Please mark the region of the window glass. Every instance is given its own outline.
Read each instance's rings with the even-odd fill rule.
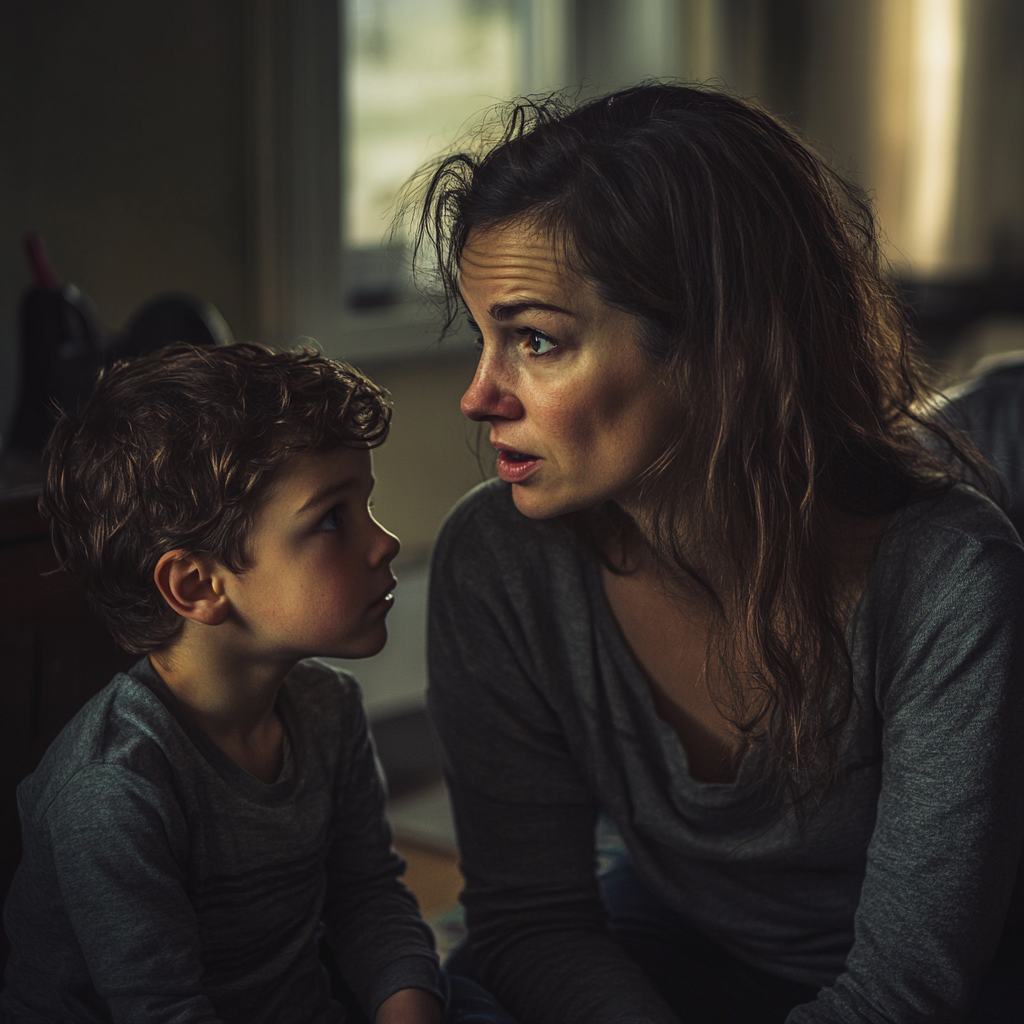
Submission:
[[[482,110],[515,94],[521,84],[516,72],[517,28],[517,0],[349,0],[347,7],[347,37],[346,82],[348,146],[346,229],[348,247],[359,250],[378,251],[390,228],[389,213],[399,189],[417,167],[458,138]]]

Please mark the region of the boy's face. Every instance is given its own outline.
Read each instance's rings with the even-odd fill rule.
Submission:
[[[375,521],[368,505],[373,482],[370,452],[343,448],[326,453],[296,455],[281,466],[269,487],[252,533],[253,567],[240,575],[229,574],[224,587],[246,632],[247,647],[255,658],[291,660],[309,656],[368,657],[380,651],[387,639],[386,616],[392,605],[395,582],[389,566],[400,549],[399,540]]]

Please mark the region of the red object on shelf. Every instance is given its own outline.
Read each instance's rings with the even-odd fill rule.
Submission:
[[[90,387],[102,362],[102,335],[91,305],[73,284],[60,282],[51,265],[41,238],[33,232],[23,238],[23,250],[35,279],[22,293],[19,301],[17,319],[20,352],[19,369],[20,378],[14,415],[3,439],[6,450],[35,454],[42,450],[55,421],[55,408],[73,409]]]
[[[60,284],[53,270],[41,236],[35,233],[29,233],[24,237],[23,248],[37,286],[50,291],[56,291],[60,290]]]

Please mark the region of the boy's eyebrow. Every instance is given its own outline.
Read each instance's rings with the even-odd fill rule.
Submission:
[[[316,492],[296,511],[295,516],[300,517],[312,509],[324,503],[328,498],[357,486],[360,482],[359,477],[351,477],[343,480],[327,484]],[[370,490],[372,491],[376,478],[370,477]]]

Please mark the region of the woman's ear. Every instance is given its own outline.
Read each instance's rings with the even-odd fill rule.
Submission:
[[[192,553],[182,550],[166,552],[159,560],[154,571],[154,581],[164,599],[176,613],[185,618],[208,625],[218,625],[226,619],[230,611],[230,602],[225,593],[223,583],[224,568],[207,553]]]

